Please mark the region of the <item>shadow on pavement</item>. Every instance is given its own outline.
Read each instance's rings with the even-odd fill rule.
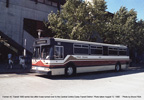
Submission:
[[[23,68],[18,64],[13,65],[13,67],[11,68],[8,67],[8,64],[0,64],[0,74],[22,74],[20,75],[25,74],[26,75],[28,73],[32,73],[30,72],[31,66],[32,65],[26,65],[26,68],[25,69]]]
[[[130,67],[126,70],[121,70],[120,72],[110,71],[103,71],[97,72],[85,73],[74,75],[76,76],[68,77],[63,75],[61,76],[53,76],[41,75],[37,75],[38,77],[54,80],[92,80],[105,78],[114,77],[122,76],[127,75],[133,74],[140,73],[144,72],[144,67]]]

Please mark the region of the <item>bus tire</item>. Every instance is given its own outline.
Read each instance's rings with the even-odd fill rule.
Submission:
[[[71,76],[75,75],[76,71],[74,66],[72,65],[68,65],[65,70],[65,75],[67,76]]]
[[[121,64],[119,63],[118,62],[115,66],[115,71],[118,72],[121,70]]]

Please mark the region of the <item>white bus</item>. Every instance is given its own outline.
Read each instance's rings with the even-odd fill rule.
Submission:
[[[34,49],[32,63],[32,70],[36,72],[43,73],[49,75],[64,75],[64,74],[69,76],[73,75],[77,73],[92,72],[98,71],[113,70],[120,71],[121,69],[125,69],[128,67],[129,63],[128,49],[126,46],[120,45],[116,45],[100,43],[90,42],[74,40],[65,39],[53,38],[40,38],[35,41],[33,47],[34,45]]]

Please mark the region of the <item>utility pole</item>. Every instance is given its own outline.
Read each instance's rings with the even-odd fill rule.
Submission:
[[[44,31],[40,29],[36,30],[38,31],[38,37],[39,39],[42,31]]]
[[[26,42],[27,42],[25,38],[24,43],[24,58],[26,55]]]

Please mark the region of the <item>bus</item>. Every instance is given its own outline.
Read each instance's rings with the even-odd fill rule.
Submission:
[[[101,43],[91,42],[74,40],[66,39],[54,38],[50,38],[46,37],[44,38],[40,38],[34,41],[33,47],[34,47],[32,62],[32,71],[49,75],[64,75],[71,76],[76,74],[77,73],[93,72],[100,71],[112,70],[119,71],[128,67],[129,63],[130,59],[129,61],[128,49],[126,46],[122,45],[117,45]]]

